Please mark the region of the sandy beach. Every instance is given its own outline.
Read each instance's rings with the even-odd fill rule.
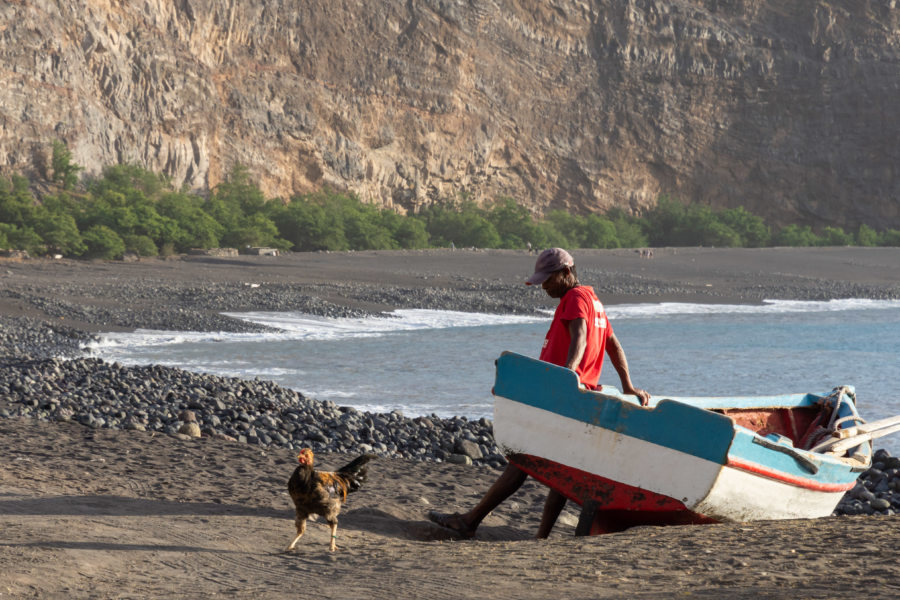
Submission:
[[[213,596],[267,598],[631,598],[635,597],[768,598],[893,598],[900,594],[900,557],[892,540],[900,531],[897,517],[834,517],[812,520],[633,529],[604,536],[574,538],[578,509],[570,504],[548,540],[534,540],[545,490],[532,481],[485,520],[475,540],[459,541],[426,519],[428,509],[456,510],[473,504],[498,474],[491,468],[380,457],[371,464],[368,484],[351,496],[340,517],[337,553],[328,552],[328,527],[315,521],[294,553],[283,553],[293,534],[293,512],[285,484],[295,464],[294,452],[205,437],[193,439],[156,432],[88,428],[77,423],[0,418],[0,598],[204,598]],[[402,306],[521,312],[552,306],[552,301],[521,284],[535,261],[525,251],[417,251],[297,254],[278,257],[185,257],[124,263],[0,259],[0,325],[9,331],[47,328],[71,335],[183,322],[216,328],[221,311],[308,308],[319,315],[341,310],[379,312]],[[649,260],[630,250],[574,252],[581,280],[594,286],[605,303],[678,301],[754,303],[765,299],[900,298],[900,248],[696,249],[657,249]],[[17,355],[8,339],[0,347],[0,362],[22,362],[54,348],[36,342]],[[350,455],[319,455],[321,467],[338,468]]]

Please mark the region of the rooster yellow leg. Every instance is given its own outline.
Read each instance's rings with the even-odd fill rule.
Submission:
[[[337,522],[335,521],[330,523],[331,529],[331,534],[330,551],[334,552],[336,549],[336,540]]]
[[[297,532],[296,536],[288,547],[286,551],[291,551],[295,546],[305,532],[306,528],[306,518],[301,519],[298,517],[295,521],[296,528]]]

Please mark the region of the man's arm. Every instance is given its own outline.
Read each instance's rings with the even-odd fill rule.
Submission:
[[[627,362],[624,350],[614,333],[611,333],[607,340],[606,351],[614,368],[615,368],[620,378],[623,390],[623,393],[637,396],[642,406],[646,406],[649,402],[650,394],[643,390],[636,388],[631,381]]]
[[[568,321],[567,326],[570,336],[570,344],[566,363],[565,367],[574,371],[581,362],[587,345],[587,324],[585,318],[579,318]]]

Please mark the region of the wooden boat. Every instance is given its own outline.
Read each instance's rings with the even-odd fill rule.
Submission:
[[[871,438],[900,429],[900,416],[891,423],[865,424],[857,413],[853,387],[840,387],[828,393],[749,397],[654,397],[646,408],[634,398],[605,386],[598,392],[585,389],[571,370],[509,352],[498,358],[495,384],[494,435],[510,462],[584,508],[576,533],[604,533],[642,524],[677,524],[823,517],[831,514],[845,492],[851,489],[860,473],[871,466]]]

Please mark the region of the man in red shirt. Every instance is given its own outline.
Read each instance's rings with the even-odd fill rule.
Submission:
[[[643,406],[648,404],[650,396],[646,391],[636,388],[631,381],[625,354],[609,323],[602,305],[591,287],[581,285],[578,281],[573,258],[568,252],[560,248],[551,248],[542,252],[537,259],[534,273],[526,282],[527,286],[540,284],[550,297],[560,299],[541,351],[540,360],[566,367],[576,372],[581,383],[589,389],[597,389],[605,353],[620,377],[623,393],[635,395]],[[473,537],[480,522],[502,502],[521,487],[528,476],[517,467],[509,463],[505,470],[475,507],[465,513],[448,515],[434,511],[428,512],[429,519],[465,538]],[[549,491],[537,537],[547,537],[566,501],[565,497],[553,490]]]

